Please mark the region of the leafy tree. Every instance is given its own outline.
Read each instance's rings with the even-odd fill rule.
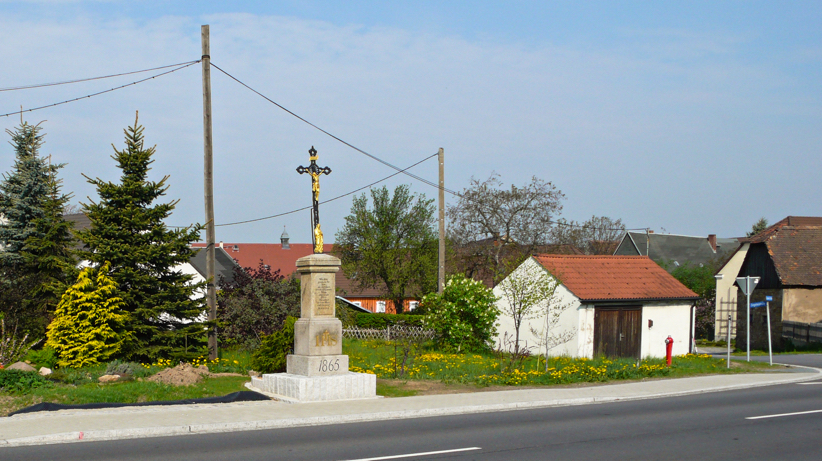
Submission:
[[[48,316],[54,309],[68,283],[74,279],[76,260],[72,249],[71,224],[63,219],[62,210],[70,197],[60,192],[60,181],[56,176],[63,164],[52,164],[38,153],[44,141],[40,126],[23,122],[16,131],[8,130],[15,153],[15,162],[12,171],[4,175],[0,187],[0,216],[6,217],[0,225],[0,246],[6,251],[0,251],[0,310],[24,330],[38,336],[43,333],[48,322]]]
[[[711,264],[698,265],[687,263],[675,268],[671,273],[677,280],[700,296],[696,306],[696,318],[695,333],[698,338],[709,338],[714,333],[716,284],[715,274],[721,264],[718,260]]]
[[[399,185],[391,195],[387,187],[371,189],[372,208],[364,194],[354,198],[350,215],[345,218],[345,225],[335,235],[335,251],[340,257],[344,274],[355,282],[357,289],[376,288],[382,290],[385,296],[393,301],[398,313],[402,313],[402,301],[408,297],[432,291],[436,285],[438,249],[438,239],[435,227],[435,209],[433,201],[425,198],[424,194],[411,194],[407,185]]]
[[[105,263],[99,270],[89,267],[80,272],[76,283],[70,287],[63,295],[55,313],[55,317],[48,328],[46,346],[55,349],[59,357],[58,366],[77,368],[104,362],[119,352],[129,338],[129,334],[123,329],[127,319],[122,298],[119,297],[116,283],[107,275],[111,264]]]
[[[301,297],[299,279],[282,277],[279,270],[273,271],[261,261],[257,269],[235,267],[232,282],[220,284],[222,288],[218,295],[217,316],[220,321],[221,342],[230,345],[239,345],[249,349],[256,349],[263,337],[271,334],[279,329],[287,316],[299,317]]]
[[[761,217],[757,222],[753,224],[751,230],[747,233],[747,237],[751,237],[765,230],[768,226],[768,221],[765,217]]]
[[[547,352],[552,348],[569,341],[573,336],[573,332],[558,330],[559,317],[563,311],[568,309],[568,305],[560,305],[556,296],[556,291],[560,283],[557,277],[550,274],[532,258],[528,258],[508,275],[496,288],[502,293],[500,305],[501,314],[512,319],[514,328],[514,334],[512,351],[514,356],[518,356],[521,350],[520,343],[520,334],[522,323],[526,320],[545,317],[545,323],[541,329],[530,331],[540,339],[541,344]]]
[[[174,268],[190,260],[195,251],[189,244],[198,238],[202,226],[198,225],[174,230],[168,229],[163,221],[170,216],[178,201],[155,204],[155,200],[165,195],[168,189],[166,176],[157,182],[148,180],[148,173],[155,147],[144,148],[143,127],[136,123],[125,130],[125,148],[112,155],[122,173],[119,183],[87,178],[97,189],[100,201],[83,204],[83,211],[91,222],[91,228],[76,233],[88,248],[83,257],[97,265],[110,262],[111,272],[129,315],[127,327],[134,335],[134,339],[124,351],[124,355],[132,359],[149,360],[159,357],[184,357],[190,344],[200,345],[204,338],[203,324],[193,321],[204,311],[202,299],[191,299],[203,289],[204,284],[193,284],[192,277]]]
[[[463,190],[456,205],[449,206],[447,212],[450,221],[449,237],[457,247],[463,250],[459,258],[463,266],[477,271],[488,270],[496,283],[505,275],[506,261],[530,255],[541,245],[549,243],[553,218],[561,212],[564,195],[551,183],[533,176],[530,182],[521,187],[515,185],[504,189],[498,174],[493,174],[486,180],[482,181],[472,178],[469,187]]]
[[[446,348],[458,351],[480,351],[490,349],[492,339],[496,334],[496,322],[499,312],[495,304],[497,300],[492,291],[480,282],[468,278],[460,273],[449,277],[442,293],[432,293],[425,296],[420,304],[426,308],[425,324],[438,332],[438,341]]]
[[[613,254],[621,238],[625,232],[625,226],[620,219],[614,220],[605,216],[593,216],[588,220],[582,223],[560,219],[552,231],[552,241],[556,244],[570,244],[582,250],[585,254],[594,255],[604,255]]]

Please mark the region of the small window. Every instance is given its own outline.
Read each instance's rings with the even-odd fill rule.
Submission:
[[[379,313],[385,313],[386,309],[386,301],[377,301],[376,308],[376,312]]]
[[[362,302],[360,301],[355,301],[353,302],[352,303],[352,304],[358,307],[362,307]]]
[[[239,250],[239,246],[237,245],[233,245],[233,250],[234,252],[238,252]]]
[[[409,304],[409,311],[414,311],[419,305],[419,301],[410,301]]]

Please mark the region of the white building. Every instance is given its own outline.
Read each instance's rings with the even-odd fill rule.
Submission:
[[[673,337],[673,355],[685,354],[690,350],[692,326],[692,309],[698,296],[646,256],[611,256],[537,255],[525,261],[494,289],[501,313],[496,344],[512,349],[511,339],[516,333],[511,305],[524,296],[533,295],[527,291],[544,285],[539,279],[555,285],[549,310],[544,302],[530,315],[524,316],[519,331],[519,347],[526,347],[536,354],[544,354],[547,346],[549,356],[592,357],[602,355],[621,357],[665,357],[666,337]]]

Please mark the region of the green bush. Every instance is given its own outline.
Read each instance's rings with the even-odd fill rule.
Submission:
[[[48,327],[46,345],[56,350],[59,357],[58,366],[78,368],[103,362],[120,351],[123,345],[132,335],[123,328],[129,316],[124,311],[125,303],[118,294],[116,282],[108,275],[110,264],[106,262],[98,271],[90,267],[85,269],[79,274],[77,282],[64,293],[56,309],[54,319]]]
[[[28,372],[20,370],[0,370],[0,390],[10,393],[28,392],[33,389],[43,387],[47,387],[51,385],[49,381],[35,372]]]
[[[422,301],[429,313],[425,317],[426,326],[437,331],[439,344],[446,350],[457,351],[479,351],[491,349],[491,340],[496,333],[496,321],[500,313],[495,304],[497,299],[490,288],[461,274],[457,274],[449,278],[442,294],[434,293],[425,296]]]
[[[294,325],[297,321],[297,317],[287,316],[283,325],[282,329],[262,338],[260,345],[253,354],[252,359],[252,367],[257,371],[264,373],[271,373],[282,372],[286,370],[286,356],[293,351],[294,341]]]
[[[401,323],[405,325],[418,326],[423,326],[425,316],[409,314],[380,314],[358,313],[356,316],[356,326],[362,328],[377,329],[381,329]]]
[[[52,369],[54,369],[57,363],[58,359],[56,350],[50,347],[44,347],[39,350],[30,350],[27,354],[25,360],[37,365],[39,367],[46,367]]]

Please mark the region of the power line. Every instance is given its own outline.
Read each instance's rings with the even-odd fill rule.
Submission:
[[[321,202],[320,204],[328,203],[353,194],[373,186],[390,178],[405,172],[410,169],[438,155],[439,154],[433,154],[404,169],[372,183],[349,192]],[[223,224],[215,224],[215,227],[222,227],[243,224],[265,220],[283,216],[310,209],[313,207],[311,206],[307,206],[298,209],[265,217]]]
[[[336,136],[316,125],[271,99],[222,69],[212,62],[211,65],[228,77],[269,102],[301,121],[343,144],[365,155],[374,160],[417,180],[435,188],[439,189],[439,185],[426,179],[408,172],[394,165],[371,154]],[[447,192],[457,195],[456,192],[443,188]]]
[[[186,62],[134,71],[121,73],[87,78],[49,83],[27,85],[14,87],[0,88],[0,92],[30,89],[70,84],[83,82],[129,75],[180,66],[187,64],[193,64],[200,61],[195,61],[191,62]]]
[[[24,110],[16,111],[0,115],[0,117],[5,117],[18,114],[21,114],[25,112],[31,112],[68,103],[103,94],[134,85],[162,76],[175,72],[200,62],[199,59],[198,61],[194,61],[171,70],[158,74],[133,82],[113,88],[95,93],[80,97],[60,102]]]

